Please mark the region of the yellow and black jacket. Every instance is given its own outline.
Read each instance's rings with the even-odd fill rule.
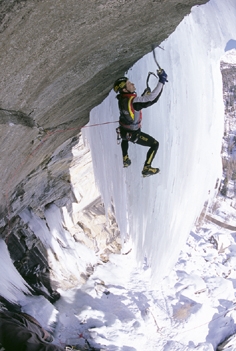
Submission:
[[[146,94],[139,97],[136,93],[126,93],[122,92],[117,96],[119,109],[120,111],[120,116],[119,120],[120,126],[131,131],[135,131],[141,128],[142,114],[142,109],[150,106],[157,102],[162,92],[163,88],[163,84],[159,82],[155,88],[152,92]]]

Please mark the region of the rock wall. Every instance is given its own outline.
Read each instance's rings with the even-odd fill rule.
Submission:
[[[189,13],[192,6],[204,4],[207,0],[152,0],[147,1],[137,0],[89,0],[85,1],[71,0],[36,0],[1,0],[0,5],[0,121],[1,125],[0,134],[1,149],[0,168],[0,212],[0,233],[7,243],[13,260],[17,261],[17,251],[21,252],[21,256],[28,250],[34,250],[34,245],[22,251],[20,249],[24,234],[18,215],[24,208],[30,208],[43,219],[45,206],[52,203],[62,206],[74,201],[69,170],[72,159],[71,149],[78,141],[78,132],[88,121],[90,110],[104,99],[112,87],[113,82],[145,54],[151,50],[151,44],[159,44],[173,32],[183,17]],[[33,258],[35,252],[29,252]],[[27,233],[26,237],[34,235]]]

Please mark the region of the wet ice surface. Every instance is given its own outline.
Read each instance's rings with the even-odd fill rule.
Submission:
[[[143,179],[141,173],[147,150],[142,146],[130,144],[129,153],[132,163],[130,167],[123,169],[120,145],[117,145],[115,129],[119,123],[102,125],[85,129],[92,153],[95,177],[98,184],[106,207],[114,205],[117,221],[124,239],[130,239],[138,261],[141,265],[145,256],[151,268],[153,279],[159,279],[173,267],[195,221],[202,209],[205,201],[215,195],[215,187],[222,174],[221,150],[224,127],[224,108],[222,92],[222,78],[220,70],[220,59],[228,42],[236,31],[236,6],[233,0],[221,1],[213,0],[203,6],[194,7],[191,14],[185,18],[170,37],[160,45],[164,50],[156,48],[156,55],[160,65],[167,71],[169,82],[165,84],[161,99],[149,109],[143,109],[143,123],[142,130],[156,138],[161,144],[152,165],[161,169],[160,174]],[[90,117],[90,125],[119,120],[119,113],[115,94],[113,90],[104,102],[92,110]],[[138,95],[144,91],[146,77],[149,71],[156,71],[157,67],[151,52],[134,65],[126,75],[136,85]],[[156,83],[151,80],[151,88]]]

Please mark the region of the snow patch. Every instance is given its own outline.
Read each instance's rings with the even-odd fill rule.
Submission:
[[[24,293],[29,295],[32,293],[28,290],[29,286],[28,285],[19,273],[15,267],[10,257],[6,244],[3,240],[0,240],[0,253],[1,251],[0,260],[0,267],[1,267],[0,271],[1,291],[1,295],[6,299],[14,303],[18,303],[20,299],[24,297]]]

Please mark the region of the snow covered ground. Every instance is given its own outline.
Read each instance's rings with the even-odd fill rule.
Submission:
[[[68,309],[71,293],[65,297],[64,302],[59,302],[60,311],[64,312],[59,318],[68,317],[71,333],[71,318],[75,319],[74,332],[74,337],[80,335],[88,338],[88,328],[90,332],[90,343],[105,345],[105,350],[190,350],[202,343],[201,350],[212,350],[227,336],[235,332],[236,307],[235,302],[236,274],[235,270],[236,256],[235,233],[224,232],[209,224],[199,231],[191,232],[187,244],[183,249],[174,270],[158,284],[150,287],[150,269],[144,264],[143,269],[137,269],[132,252],[124,256],[113,256],[110,262],[102,266],[98,266],[94,274],[85,286],[76,293],[72,309]],[[62,341],[68,334],[68,329],[58,333]]]
[[[233,65],[231,64],[235,65],[236,63],[236,48],[234,49],[232,49],[228,51],[223,55],[222,60],[224,63],[228,63],[229,65]]]
[[[96,265],[94,272],[85,285],[68,291],[60,291],[62,297],[55,305],[55,309],[45,298],[29,297],[25,302],[24,310],[38,318],[44,326],[52,325],[56,344],[63,346],[69,344],[84,346],[86,339],[92,347],[110,351],[138,351],[149,350],[180,351],[195,350],[210,351],[215,350],[217,345],[236,331],[236,301],[235,297],[236,289],[236,233],[219,227],[210,222],[202,222],[203,226],[192,230],[175,266],[168,276],[154,285],[150,283],[151,269],[144,260],[142,268],[137,268],[134,252],[130,251],[121,255],[111,255],[109,263]],[[52,321],[57,321],[55,328]],[[236,350],[236,347],[228,350]]]

